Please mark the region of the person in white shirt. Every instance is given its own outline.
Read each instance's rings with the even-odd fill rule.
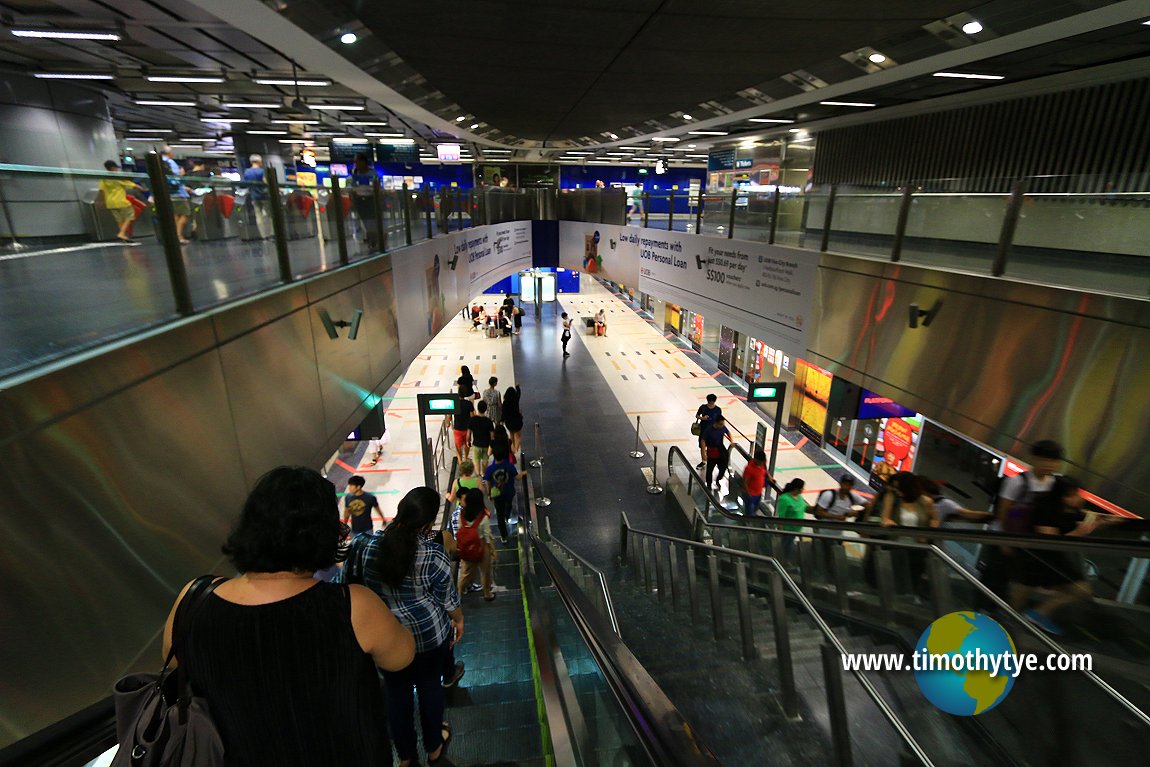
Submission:
[[[1016,505],[1032,503],[1038,497],[1053,490],[1056,478],[1064,463],[1064,451],[1060,444],[1052,440],[1042,440],[1033,445],[1031,451],[1031,470],[1003,480],[995,506],[995,517],[998,525],[1003,525],[1010,509]]]
[[[853,489],[855,482],[853,475],[844,472],[840,478],[840,485],[838,489],[830,489],[822,491],[818,497],[813,511],[817,519],[836,521],[845,521],[857,515],[858,511],[857,507],[864,506],[867,502],[865,498]]]

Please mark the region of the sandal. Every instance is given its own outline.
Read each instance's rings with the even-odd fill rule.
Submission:
[[[442,742],[440,748],[440,753],[438,757],[434,759],[428,757],[428,765],[435,765],[444,762],[446,755],[447,749],[452,737],[452,730],[450,724],[445,720],[441,726],[441,732]]]

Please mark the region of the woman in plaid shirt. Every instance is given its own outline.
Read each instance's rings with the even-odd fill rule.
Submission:
[[[431,541],[432,527],[439,511],[439,494],[431,488],[421,487],[412,490],[400,501],[395,519],[382,531],[373,535],[361,534],[354,539],[343,577],[350,583],[362,583],[380,595],[397,619],[414,634],[417,654],[408,668],[395,672],[384,672],[390,727],[401,767],[413,764],[418,757],[414,727],[414,690],[418,691],[422,740],[430,764],[437,764],[444,756],[451,731],[447,722],[443,720],[445,701],[441,680],[447,652],[462,637],[464,624],[459,595],[452,582],[450,561],[441,546]]]

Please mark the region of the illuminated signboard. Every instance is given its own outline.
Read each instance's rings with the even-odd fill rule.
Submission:
[[[877,394],[868,390],[862,389],[857,417],[861,420],[888,418],[899,418],[912,417],[917,414],[915,410],[903,406],[889,398]]]
[[[427,407],[430,412],[454,412],[456,405],[454,398],[438,398],[427,401]]]
[[[456,162],[460,161],[460,145],[456,144],[437,144],[436,146],[438,159],[443,162]]]
[[[748,401],[776,401],[781,398],[782,394],[783,388],[780,384],[751,384]]]

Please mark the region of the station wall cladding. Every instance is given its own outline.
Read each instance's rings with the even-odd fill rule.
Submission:
[[[321,465],[367,414],[431,337],[475,293],[531,263],[530,221],[473,228],[388,255],[382,255],[188,318],[18,379],[9,379],[0,390],[0,529],[0,643],[6,654],[0,673],[0,748],[109,696],[114,679],[130,670],[156,670],[162,624],[180,586],[207,572],[231,573],[219,550],[256,478],[279,464]],[[318,314],[325,309],[333,320],[351,320],[358,308],[364,311],[357,339],[330,339]]]
[[[1137,512],[1150,507],[1150,464],[1143,447],[1150,420],[1144,393],[1150,389],[1150,318],[1145,301],[789,248],[686,234],[595,224],[560,222],[560,262],[564,267],[592,272],[702,313],[709,321],[719,322],[907,406],[992,447],[1025,460],[1031,443],[1048,437],[1064,443],[1069,458],[1066,473],[1078,476],[1089,490]],[[927,309],[940,300],[944,305],[930,327],[909,328],[908,309],[912,303]]]

